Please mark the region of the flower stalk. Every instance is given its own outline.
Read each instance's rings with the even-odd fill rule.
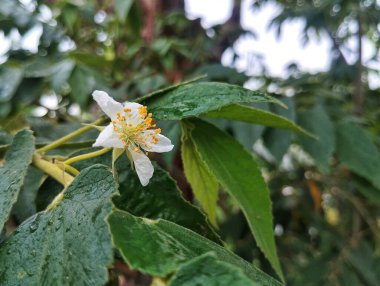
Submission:
[[[76,156],[68,159],[63,162],[63,164],[68,165],[72,164],[72,163],[88,159],[99,156],[108,152],[112,150],[112,148],[108,147],[109,148],[104,148],[100,150],[93,152],[88,153]]]
[[[68,141],[86,132],[90,131],[93,127],[95,125],[100,124],[105,121],[105,118],[100,118],[91,124],[83,127],[59,139],[54,141],[47,145],[38,149],[37,150],[38,153],[45,153],[45,152],[56,148]]]
[[[67,173],[63,170],[58,167],[57,165],[42,159],[40,155],[35,153],[33,156],[32,161],[34,165],[35,166],[42,171],[52,177],[59,182],[65,187],[67,187],[74,179],[74,177]]]

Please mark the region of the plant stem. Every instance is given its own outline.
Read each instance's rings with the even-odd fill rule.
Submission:
[[[43,153],[50,150],[55,148],[72,139],[92,129],[93,127],[89,125],[87,126],[85,126],[59,139],[41,148],[37,149],[38,154],[39,153]],[[90,124],[93,125],[94,125],[102,123],[105,119],[106,118],[101,118]]]
[[[58,164],[57,162],[58,167],[62,170],[64,171],[68,171],[70,173],[75,176],[79,175],[80,172],[75,168],[69,165],[64,164],[63,162],[59,162]]]
[[[99,156],[111,150],[113,148],[109,147],[108,148],[104,148],[100,150],[93,152],[81,155],[76,156],[69,159],[63,162],[65,165],[69,165],[75,162],[84,160],[95,157]]]
[[[74,177],[73,177],[64,171],[60,169],[57,165],[42,159],[40,155],[35,153],[32,160],[33,164],[38,168],[59,182],[65,187],[67,187],[74,179]]]

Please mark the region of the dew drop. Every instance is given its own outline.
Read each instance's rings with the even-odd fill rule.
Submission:
[[[30,225],[29,229],[31,233],[33,233],[38,229],[38,225],[34,224]]]

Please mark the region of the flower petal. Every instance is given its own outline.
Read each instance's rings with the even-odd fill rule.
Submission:
[[[103,91],[95,90],[92,94],[93,97],[105,114],[113,120],[117,119],[116,118],[116,113],[118,112],[123,113],[123,105],[112,98],[105,92]]]
[[[128,149],[132,157],[137,174],[142,185],[145,186],[148,184],[150,179],[153,175],[154,169],[152,164],[148,157],[141,151],[139,152],[134,151],[134,147],[130,146]]]
[[[149,152],[159,152],[157,153],[167,152],[171,151],[173,149],[174,145],[172,144],[170,139],[160,134],[156,134],[153,130],[148,130],[141,132],[143,138],[148,138],[142,142],[141,147],[145,150]],[[154,136],[158,139],[157,143],[153,143],[150,136]]]
[[[124,148],[124,145],[115,132],[114,132],[112,123],[111,125],[110,123],[99,135],[96,141],[93,145],[93,147],[97,147],[100,146],[105,147]]]
[[[138,109],[143,107],[143,105],[137,103],[131,102],[125,102],[124,104],[124,108],[127,108],[131,110],[131,111],[125,113],[126,119],[127,119],[127,123],[131,123],[134,127],[135,126],[142,122],[143,120],[140,115],[139,111],[140,110]]]

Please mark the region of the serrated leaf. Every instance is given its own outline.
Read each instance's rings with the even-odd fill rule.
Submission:
[[[173,120],[177,120],[193,116],[197,116],[214,110],[217,110],[227,105],[240,102],[277,102],[279,101],[271,97],[260,92],[252,91],[239,86],[229,84],[213,82],[200,82],[198,83],[192,83],[181,85],[166,92],[157,93],[156,95],[148,97],[143,101],[149,106],[150,111],[154,114],[154,119]]]
[[[272,207],[269,192],[260,170],[256,162],[249,152],[234,139],[214,126],[208,123],[198,119],[187,120],[193,127],[191,134],[194,143],[203,160],[222,186],[231,196],[235,198],[244,213],[253,234],[258,245],[267,258],[278,275],[283,279],[282,271],[277,256],[274,238],[273,226]]]
[[[169,286],[196,286],[200,285],[217,286],[259,286],[259,284],[252,281],[237,267],[217,260],[216,255],[210,252],[193,259],[181,266],[172,277],[169,282]]]
[[[133,268],[150,275],[164,277],[176,270],[178,267],[191,259],[208,252],[213,251],[219,260],[237,266],[253,281],[263,286],[278,286],[283,285],[274,279],[244,260],[217,244],[185,228],[165,220],[152,220],[135,217],[126,212],[118,210],[114,210],[108,218],[114,244],[120,251],[125,261]],[[145,249],[142,253],[141,249]]]
[[[368,133],[362,128],[351,122],[341,122],[336,125],[337,133],[337,155],[339,160],[351,170],[371,182],[375,187],[380,188],[380,154]]]
[[[104,285],[108,279],[107,267],[112,261],[113,254],[111,240],[107,225],[104,220],[112,206],[110,198],[117,190],[116,186],[111,173],[105,166],[96,165],[82,171],[80,175],[72,182],[63,194],[62,200],[47,210],[35,215],[20,225],[16,231],[0,245],[0,267],[2,271],[0,278],[0,285]]]
[[[220,243],[220,239],[209,224],[204,214],[196,207],[185,201],[182,197],[176,183],[167,172],[154,163],[154,173],[148,185],[144,187],[141,184],[135,171],[131,168],[126,155],[120,157],[116,162],[116,167],[119,183],[120,196],[114,197],[113,202],[119,208],[127,211],[135,215],[152,219],[162,218],[176,223],[192,230],[214,241]],[[98,163],[111,166],[111,154],[107,153],[100,156],[81,161],[76,162],[72,165],[79,170]],[[93,151],[93,147],[74,152],[72,156],[79,155]]]
[[[157,219],[161,218],[175,223],[192,230],[214,241],[220,243],[220,239],[215,233],[207,221],[205,216],[201,213],[199,209],[187,202],[181,197],[180,192],[174,180],[170,177],[168,173],[161,168],[156,164],[154,164],[154,174],[146,188],[142,186],[137,176],[135,171],[131,169],[129,165],[125,164],[125,168],[119,170],[120,188],[120,196],[114,198],[113,201],[118,208],[128,211],[134,215],[151,219]]]
[[[206,213],[212,224],[216,226],[216,208],[218,196],[218,190],[219,186],[217,181],[213,174],[208,170],[207,166],[197,152],[193,142],[192,141],[191,136],[184,125],[183,130],[183,134],[181,148],[181,154],[185,175],[191,186],[195,196]]]
[[[254,107],[235,104],[231,104],[217,110],[206,113],[205,116],[213,118],[221,118],[240,121],[247,122],[253,124],[257,124],[266,126],[291,130],[309,136],[313,137],[314,136],[290,120],[282,116]]]
[[[11,211],[13,205],[16,201],[20,190],[23,184],[28,168],[32,161],[32,156],[35,150],[34,143],[34,138],[30,130],[22,130],[16,134],[8,150],[5,155],[4,162],[4,166],[0,168],[0,229],[2,229]]]

